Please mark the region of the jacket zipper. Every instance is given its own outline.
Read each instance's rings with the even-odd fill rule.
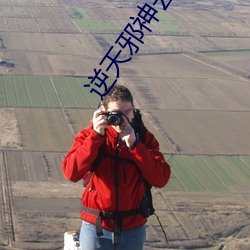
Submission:
[[[115,157],[114,166],[115,170],[114,168],[115,172],[115,178],[114,182],[115,180],[116,194],[116,213],[118,210],[118,204],[119,192],[118,187],[119,189],[119,185],[118,176],[119,178],[118,170],[119,166],[117,165],[119,164],[118,159],[118,145],[116,148]]]
[[[119,168],[118,153],[118,149],[120,141],[119,138],[117,140],[115,156],[114,166],[115,174],[115,179],[116,195],[116,207],[115,212],[116,216],[115,221],[115,234],[118,234],[120,233],[121,227],[121,218],[120,218],[118,213],[119,209]],[[115,246],[116,244],[116,240],[115,241]],[[116,239],[116,235],[115,236]]]

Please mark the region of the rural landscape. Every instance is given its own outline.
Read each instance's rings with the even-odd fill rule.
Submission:
[[[250,0],[244,0],[173,0],[167,9],[162,8],[166,1],[142,0],[0,0],[0,210],[0,250],[63,250],[63,232],[80,229],[80,199],[83,187],[81,182],[71,183],[64,178],[61,169],[62,159],[71,146],[75,135],[88,124],[102,97],[92,90],[89,77],[94,77],[94,69],[106,71],[111,61],[100,63],[113,45],[112,58],[121,50],[118,60],[132,59],[125,63],[119,63],[119,77],[116,81],[128,87],[134,95],[136,107],[140,109],[147,128],[154,133],[160,144],[161,151],[171,167],[172,173],[169,184],[163,189],[152,188],[154,206],[167,235],[168,243],[155,216],[149,217],[147,225],[147,237],[145,250],[169,249],[228,250],[250,250]],[[131,36],[132,47],[124,45],[125,38],[118,40],[128,23],[132,24],[146,2],[158,11],[150,22],[145,22],[143,29],[137,22],[133,28],[144,33]],[[117,76],[117,67],[113,64],[108,71],[107,86],[111,86]],[[104,92],[104,86],[95,87],[100,93]],[[123,35],[129,39],[129,32]]]

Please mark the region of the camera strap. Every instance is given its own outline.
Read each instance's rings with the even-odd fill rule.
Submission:
[[[93,163],[92,164],[91,169],[88,174],[86,178],[83,182],[83,186],[86,187],[90,180],[93,174],[96,170],[102,157],[104,153],[105,145],[105,139],[104,137],[104,142],[102,144],[99,148],[98,150],[98,154]]]

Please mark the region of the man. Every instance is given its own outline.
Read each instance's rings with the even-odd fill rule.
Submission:
[[[71,149],[65,157],[62,166],[63,172],[66,178],[74,182],[84,179],[88,179],[87,185],[82,195],[82,199],[83,211],[81,212],[82,224],[80,235],[80,245],[82,250],[93,250],[98,249],[107,250],[111,249],[128,250],[142,250],[146,237],[146,218],[141,211],[142,204],[145,196],[145,180],[151,185],[160,188],[164,187],[167,183],[170,177],[170,168],[159,149],[159,144],[153,135],[146,129],[142,140],[138,139],[132,125],[134,110],[133,98],[130,92],[126,87],[116,84],[104,98],[101,106],[98,110],[94,112],[91,125],[81,131],[75,138],[74,144]],[[96,163],[96,159],[102,155],[94,171],[90,174],[92,168]],[[110,112],[115,112],[115,123],[111,122]]]

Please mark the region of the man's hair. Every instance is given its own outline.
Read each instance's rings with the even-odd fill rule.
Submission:
[[[119,84],[115,84],[107,95],[103,97],[103,99],[102,103],[105,108],[107,108],[108,104],[108,103],[118,101],[124,101],[131,102],[132,106],[133,104],[133,97],[131,93],[128,88],[124,86]]]

